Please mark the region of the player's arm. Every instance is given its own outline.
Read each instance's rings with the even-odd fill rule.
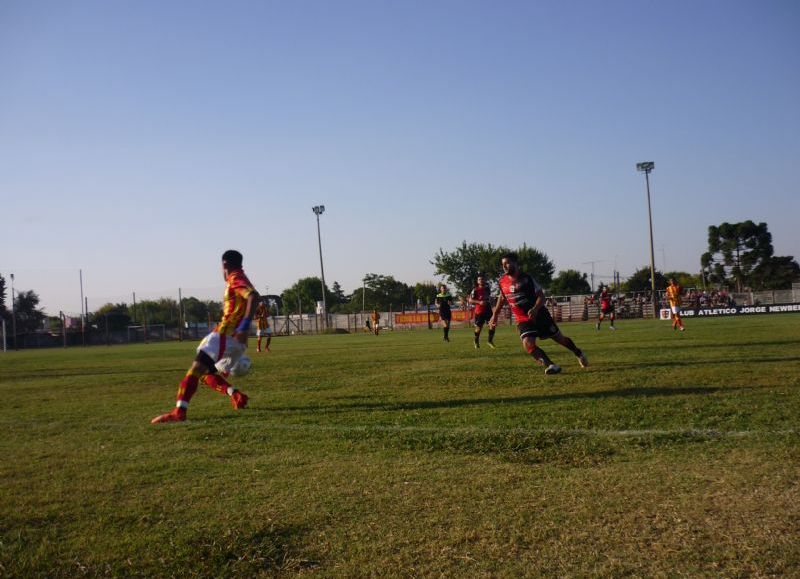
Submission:
[[[497,301],[493,309],[492,316],[489,323],[491,328],[497,326],[497,320],[500,312],[507,301],[505,296],[501,291],[498,296]]]
[[[528,312],[529,317],[534,321],[545,301],[545,299],[543,290],[540,287],[536,292],[536,299],[534,304]]]
[[[246,298],[246,303],[244,315],[235,331],[234,337],[241,343],[246,344],[248,339],[250,326],[256,309],[254,305],[258,300],[260,296],[256,290],[252,289],[248,294]]]

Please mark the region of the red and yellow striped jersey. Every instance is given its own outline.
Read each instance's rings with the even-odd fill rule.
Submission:
[[[245,315],[247,299],[250,294],[254,291],[254,288],[242,269],[236,269],[229,273],[223,299],[223,314],[221,322],[218,324],[215,331],[221,334],[228,335],[233,335],[236,328]]]
[[[258,329],[265,329],[269,328],[268,311],[266,306],[264,302],[260,302],[257,308],[255,313],[255,317],[256,325]]]
[[[671,306],[681,306],[681,294],[683,293],[683,289],[680,285],[676,283],[675,285],[668,285],[666,289],[666,293],[668,301]]]

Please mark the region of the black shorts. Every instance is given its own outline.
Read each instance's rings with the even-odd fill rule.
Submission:
[[[520,334],[520,338],[531,337],[535,339],[547,339],[552,337],[559,333],[559,329],[548,310],[542,306],[535,320],[519,323],[517,326]]]
[[[452,313],[451,315],[451,311],[448,307],[448,309],[440,309],[439,314],[440,319],[447,322],[451,321]]]
[[[604,315],[608,315],[614,313],[615,309],[614,305],[612,304],[605,308],[601,308],[601,313]]]
[[[475,326],[480,327],[489,322],[492,316],[492,311],[487,311],[480,314],[476,314],[473,321]]]

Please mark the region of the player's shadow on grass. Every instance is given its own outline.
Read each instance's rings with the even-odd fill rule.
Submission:
[[[589,392],[555,393],[503,398],[485,398],[396,402],[382,402],[347,404],[280,407],[254,408],[254,410],[268,412],[272,414],[316,412],[333,413],[343,413],[357,411],[385,411],[390,412],[425,409],[452,408],[470,406],[524,404],[562,400],[603,399],[610,398],[679,396],[712,394],[722,391],[727,392],[752,389],[756,387],[734,387],[730,388],[697,386],[679,388],[673,387],[641,387]]]

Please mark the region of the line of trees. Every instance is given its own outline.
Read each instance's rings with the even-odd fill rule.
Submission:
[[[655,274],[657,290],[666,288],[668,278],[675,278],[685,287],[724,287],[741,291],[745,288],[763,290],[787,288],[800,278],[800,266],[792,256],[775,256],[767,223],[724,223],[708,228],[708,251],[701,256],[702,272],[698,275],[677,271]],[[353,313],[365,310],[398,310],[433,303],[438,288],[433,281],[406,284],[390,275],[370,273],[363,278],[362,286],[347,295],[336,280],[330,289],[325,286],[325,300],[330,313]],[[500,256],[512,250],[506,246],[464,242],[450,252],[440,248],[431,261],[436,275],[443,277],[459,296],[466,297],[472,289],[478,273],[483,273],[491,285],[501,276]],[[106,303],[90,316],[100,330],[124,330],[128,325],[155,324],[176,325],[181,318],[178,301],[169,297],[156,300],[146,300],[133,305],[122,303]],[[546,254],[524,244],[514,250],[523,269],[535,277],[550,295],[578,295],[591,293],[587,274],[571,269],[555,272],[555,266]],[[278,295],[266,296],[275,307],[271,313],[313,313],[322,298],[322,285],[319,277],[306,277],[301,279]],[[47,319],[52,330],[60,329],[61,320],[57,317],[48,318],[39,305],[39,297],[33,290],[17,291],[15,304],[17,333],[24,333],[42,329]],[[190,323],[219,320],[222,312],[222,302],[187,297],[183,299],[183,320]],[[650,266],[642,266],[623,282],[620,289],[626,292],[650,291]],[[0,318],[11,321],[6,279],[0,274]]]

